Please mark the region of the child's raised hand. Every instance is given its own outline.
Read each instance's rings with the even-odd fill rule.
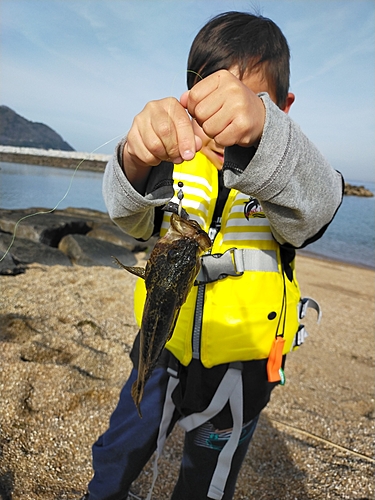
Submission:
[[[202,142],[200,138],[194,135],[191,119],[184,108],[176,98],[170,97],[149,102],[141,112],[135,117],[127,138],[123,153],[123,169],[128,179],[138,191],[143,192],[151,167],[159,165],[163,161],[170,161],[174,163],[180,163],[185,160],[191,160],[202,146]]]
[[[126,151],[139,165],[150,166],[157,166],[161,161],[169,160],[175,163],[180,163],[184,160],[189,160],[193,158],[197,149],[201,146],[196,142],[190,118],[183,107],[178,100],[172,97],[168,97],[160,100],[152,101],[146,104],[145,108],[135,117],[127,138]]]
[[[236,144],[242,146],[247,147],[258,143],[262,135],[265,118],[265,110],[261,99],[244,83],[237,78],[232,72],[225,70],[220,70],[199,81],[191,90],[184,93],[180,98],[180,102],[203,129],[206,135],[214,139],[216,143],[224,147]]]

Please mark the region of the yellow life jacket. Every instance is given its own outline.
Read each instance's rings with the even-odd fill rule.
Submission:
[[[268,358],[276,336],[282,336],[285,341],[283,355],[291,350],[299,325],[298,311],[300,299],[299,286],[295,278],[291,282],[282,271],[279,246],[273,237],[268,221],[256,200],[236,190],[231,189],[222,214],[221,228],[214,239],[211,254],[222,254],[233,248],[273,255],[275,263],[274,270],[246,270],[239,276],[230,276],[206,284],[200,339],[200,358],[203,365],[208,368],[219,364]],[[218,172],[214,165],[202,154],[198,153],[194,160],[174,166],[174,181],[176,192],[178,182],[183,181],[183,206],[192,218],[198,221],[208,233],[211,224],[218,192]],[[166,346],[183,365],[187,366],[193,358],[192,334],[198,286],[194,286],[181,310],[173,335]],[[135,297],[135,315],[140,326],[146,293],[143,279],[139,279],[136,286]],[[162,237],[169,226],[170,213],[165,212],[160,233]],[[178,202],[177,197],[171,201]]]

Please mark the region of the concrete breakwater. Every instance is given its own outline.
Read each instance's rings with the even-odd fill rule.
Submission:
[[[106,164],[112,155],[98,154],[94,153],[76,152],[56,150],[7,146],[0,146],[0,161],[3,162],[17,163],[75,169],[81,161],[80,170],[88,170],[92,171],[103,172]]]
[[[8,146],[4,146],[0,145],[0,162],[16,163],[65,168],[74,169],[79,165],[80,170],[86,170],[90,171],[103,172],[107,163],[111,157],[110,155],[92,153],[64,151],[59,150],[31,148]],[[363,186],[356,186],[345,182],[345,189],[344,194],[348,196],[373,197],[374,195],[371,191]]]

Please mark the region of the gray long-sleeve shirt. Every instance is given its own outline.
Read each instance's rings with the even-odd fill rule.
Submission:
[[[280,110],[271,100],[266,93],[259,94],[266,108],[266,117],[262,137],[257,149],[234,146],[225,148],[225,158],[223,168],[225,187],[233,188],[258,199],[270,223],[274,237],[281,244],[288,244],[296,248],[301,247],[316,236],[330,223],[342,201],[343,183],[341,174],[334,170],[288,115]],[[164,162],[152,169],[144,196],[138,193],[128,181],[119,163],[124,141],[119,144],[115,153],[106,168],[103,184],[103,194],[110,217],[127,233],[137,238],[148,239],[152,234],[154,227],[154,207],[165,205],[174,195],[172,182],[173,164]]]

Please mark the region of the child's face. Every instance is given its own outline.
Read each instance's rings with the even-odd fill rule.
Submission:
[[[203,130],[194,119],[193,122],[194,134],[201,138],[202,144],[201,152],[209,159],[218,170],[221,170],[224,159],[224,148],[216,143],[214,140],[207,136]],[[272,100],[272,101],[276,103],[276,96],[274,90],[265,77],[263,71],[258,71],[244,76],[242,82],[251,90],[256,94],[263,92],[267,92]],[[288,103],[284,111],[288,112],[294,98],[293,94],[288,94]],[[229,70],[236,76],[238,75],[238,71],[237,66]]]

